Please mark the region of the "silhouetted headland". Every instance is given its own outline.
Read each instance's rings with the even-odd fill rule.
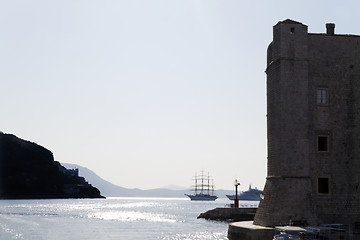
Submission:
[[[67,169],[58,162],[54,160],[53,153],[47,149],[35,143],[21,139],[11,134],[5,134],[0,131],[0,199],[38,199],[61,198],[103,198],[99,190],[88,183],[83,177],[78,177],[78,169]]]

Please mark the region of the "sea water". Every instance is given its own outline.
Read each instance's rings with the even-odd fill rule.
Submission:
[[[132,239],[147,240],[159,239],[166,240],[176,240],[185,239],[189,240],[216,239],[227,239],[228,223],[224,222],[211,221],[197,218],[199,214],[205,211],[230,204],[230,200],[220,198],[213,202],[193,201],[183,198],[109,198],[105,199],[83,199],[39,200],[0,200],[0,240],[15,239],[37,240],[74,239],[124,239],[128,240]],[[259,202],[240,202],[241,207],[256,207]]]

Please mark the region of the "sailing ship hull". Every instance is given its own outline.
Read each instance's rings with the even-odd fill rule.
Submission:
[[[193,201],[215,201],[218,197],[214,195],[200,194],[193,195],[185,194],[187,196]]]

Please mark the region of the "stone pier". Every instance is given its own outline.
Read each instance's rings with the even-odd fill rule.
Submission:
[[[231,240],[272,240],[274,236],[275,232],[275,229],[270,227],[265,227],[253,224],[253,221],[243,221],[239,222],[234,222],[229,224],[228,233],[228,239]]]

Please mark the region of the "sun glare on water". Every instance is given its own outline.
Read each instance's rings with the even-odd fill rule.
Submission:
[[[89,214],[88,217],[91,218],[99,219],[104,220],[110,220],[128,222],[137,221],[158,222],[165,222],[174,223],[178,221],[173,217],[162,214],[158,214],[142,212],[130,211],[118,211],[116,212],[111,211],[107,212],[98,212]]]

